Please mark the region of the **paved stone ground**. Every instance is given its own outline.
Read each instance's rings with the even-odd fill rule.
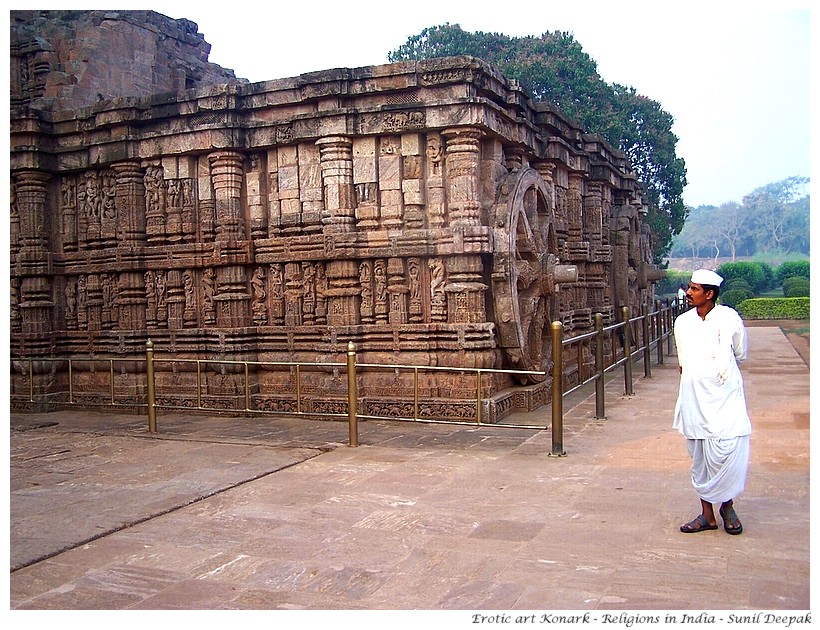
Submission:
[[[746,530],[732,537],[722,530],[686,535],[677,529],[700,509],[688,479],[688,458],[682,437],[670,429],[678,379],[675,359],[653,366],[651,379],[636,370],[635,396],[624,396],[622,379],[612,378],[607,387],[607,419],[595,419],[592,398],[564,411],[564,457],[550,457],[550,431],[400,422],[360,421],[360,447],[347,447],[347,423],[280,417],[233,418],[159,414],[159,434],[148,434],[144,417],[97,413],[11,414],[10,609],[15,610],[242,610],[413,610],[462,611],[455,625],[470,623],[469,611],[592,610],[599,620],[605,611],[809,610],[809,370],[778,328],[750,328],[750,360],[742,367],[754,430],[747,492],[735,503]],[[549,422],[549,410],[538,412],[545,427]]]

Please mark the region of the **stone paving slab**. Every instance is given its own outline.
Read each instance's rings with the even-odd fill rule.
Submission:
[[[809,507],[809,371],[778,328],[750,328],[750,360],[742,367],[754,430],[748,488],[736,505],[746,531],[737,537],[720,530],[685,536],[677,527],[698,512],[698,501],[688,481],[688,457],[682,437],[670,429],[679,376],[673,359],[652,367],[652,379],[636,378],[634,396],[624,396],[618,378],[607,384],[607,419],[596,419],[594,401],[588,399],[565,412],[565,457],[550,457],[550,431],[372,421],[359,422],[361,447],[347,447],[347,423],[278,417],[233,419],[160,414],[160,434],[149,435],[142,418],[101,413],[12,414],[11,423],[11,548],[10,609],[279,610],[806,610],[810,609]]]

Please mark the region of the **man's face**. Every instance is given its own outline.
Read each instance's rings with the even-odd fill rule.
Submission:
[[[709,302],[713,296],[713,292],[711,289],[705,291],[702,285],[690,282],[689,286],[686,292],[687,303],[696,308]]]

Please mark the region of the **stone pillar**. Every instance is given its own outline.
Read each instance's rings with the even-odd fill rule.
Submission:
[[[16,203],[19,214],[20,251],[18,260],[24,274],[30,271],[31,275],[23,275],[20,285],[19,306],[21,329],[24,334],[39,334],[51,332],[50,312],[53,304],[50,280],[38,268],[44,266],[48,256],[45,226],[46,204],[46,184],[50,177],[47,173],[30,170],[14,174]]]
[[[447,129],[441,133],[446,138],[448,195],[448,202],[450,225],[480,225],[480,204],[478,186],[480,178],[480,138],[484,135],[481,130],[468,127]]]
[[[215,205],[215,238],[216,242],[229,243],[246,239],[245,221],[242,215],[241,193],[243,174],[243,156],[237,151],[218,151],[209,155]],[[216,268],[216,281],[219,291],[215,298],[217,326],[225,328],[240,327],[250,325],[250,303],[251,299],[245,269],[237,265]]]
[[[245,224],[242,214],[241,195],[243,172],[243,161],[241,153],[234,151],[220,151],[209,154],[215,201],[215,228],[217,241],[233,241],[246,239]]]
[[[103,319],[102,315],[104,302],[103,295],[102,277],[98,274],[89,274],[86,278],[86,286],[85,284],[86,296],[85,302],[87,317],[87,330],[99,331],[103,329]]]
[[[117,299],[119,308],[119,327],[123,330],[144,330],[146,326],[146,310],[147,300],[145,294],[145,286],[143,274],[139,272],[125,272],[118,275]]]
[[[342,136],[331,136],[324,138],[315,141],[320,150],[320,160],[323,189],[324,207],[322,214],[323,233],[349,232],[353,230],[355,221],[355,195],[353,181],[353,165],[352,142],[349,138]]]
[[[483,265],[479,256],[461,256],[450,258],[447,268],[448,272],[448,281],[446,286],[448,318],[448,323],[482,323],[486,321],[486,314],[484,294],[488,287],[482,280],[483,276]]]
[[[213,297],[216,309],[216,323],[218,327],[223,328],[245,327],[251,325],[250,306],[251,296],[248,290],[248,282],[245,270],[242,266],[233,265],[217,268],[217,276],[216,283],[220,292]]]
[[[390,258],[388,261],[387,271],[388,275],[388,285],[387,289],[389,296],[389,322],[392,324],[403,324],[408,322],[408,311],[407,300],[409,291],[404,274],[404,260],[400,258]]]
[[[143,245],[146,240],[146,207],[144,175],[138,162],[120,162],[111,165],[116,177],[117,236],[121,246],[136,246]]]
[[[172,269],[167,272],[166,279],[168,316],[167,320],[169,329],[178,330],[183,328],[185,299],[184,289],[183,284],[182,271],[178,269]]]
[[[328,326],[337,326],[356,325],[360,323],[359,316],[358,300],[360,295],[360,289],[357,262],[353,260],[336,260],[328,262],[326,274],[328,285],[327,295],[328,303],[327,322]]]
[[[303,324],[302,300],[303,302],[302,289],[301,267],[299,263],[285,263],[284,278],[284,303],[285,307],[284,320],[285,326],[299,326]]]

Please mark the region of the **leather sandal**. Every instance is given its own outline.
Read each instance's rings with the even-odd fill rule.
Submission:
[[[710,524],[704,515],[699,515],[691,521],[681,526],[680,527],[680,531],[684,533],[697,533],[702,531],[715,530],[720,528],[715,524]]]
[[[721,507],[719,510],[720,515],[723,520],[724,528],[727,533],[731,535],[737,535],[743,532],[743,527],[732,505],[725,507]],[[731,526],[730,523],[736,523],[736,526]]]

